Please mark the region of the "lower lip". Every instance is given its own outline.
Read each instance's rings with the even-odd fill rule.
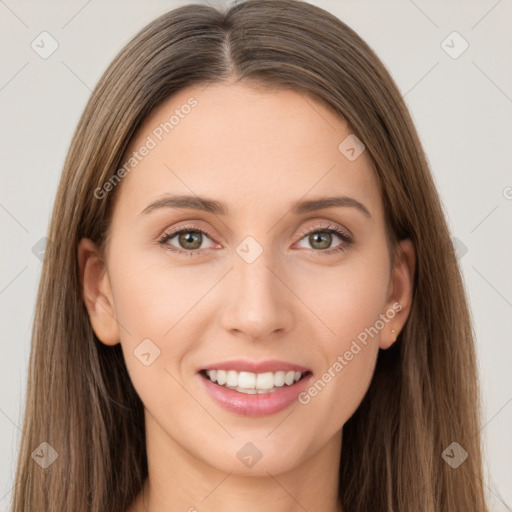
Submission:
[[[272,392],[263,394],[249,394],[236,391],[214,383],[208,378],[200,374],[199,375],[211,397],[218,404],[227,410],[238,415],[258,417],[265,416],[277,413],[287,408],[296,400],[298,396],[307,386],[312,377],[311,372],[297,382],[290,386],[285,385]]]

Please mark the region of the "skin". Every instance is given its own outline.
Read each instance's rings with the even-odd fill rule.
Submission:
[[[386,349],[393,343],[409,315],[415,255],[411,242],[405,239],[391,262],[386,237],[382,200],[367,152],[350,162],[337,148],[351,132],[343,120],[320,103],[293,91],[263,91],[247,84],[224,83],[189,88],[168,99],[148,117],[131,144],[130,152],[139,148],[156,127],[193,96],[199,104],[129,173],[119,186],[103,268],[100,250],[88,239],[81,240],[78,255],[86,305],[95,334],[106,346],[120,343],[132,382],[144,405],[149,475],[145,488],[146,510],[261,511],[338,510],[337,490],[342,427],[358,407],[370,384],[379,348]],[[285,410],[265,417],[245,417],[225,410],[211,400],[196,369],[216,362],[241,358],[258,361],[276,358],[309,367],[317,379],[349,348],[353,340],[397,302],[403,309],[305,406],[297,402]],[[141,212],[152,202],[169,193],[194,194],[227,204],[227,216],[191,209],[161,208],[141,216]],[[165,231],[190,224],[205,231],[198,256],[175,254],[157,242]],[[298,215],[290,213],[296,201],[337,195],[350,196],[366,206],[371,218],[352,206],[333,207]],[[349,245],[334,234],[326,246],[303,232],[310,226],[322,233],[330,223],[353,235]],[[146,367],[132,351],[147,337],[159,348],[161,355]],[[264,251],[253,263],[246,263],[235,250],[250,234]],[[249,441],[263,454],[251,469],[242,464],[236,453]],[[176,237],[166,242],[168,247],[191,251]],[[128,511],[144,511],[140,493]],[[331,252],[342,244],[345,250]]]

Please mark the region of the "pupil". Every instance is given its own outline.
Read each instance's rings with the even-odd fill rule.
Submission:
[[[201,239],[202,233],[194,231],[190,231],[188,232],[184,232],[179,235],[179,241],[181,245],[185,248],[192,249],[196,249],[200,248],[202,240]],[[192,244],[192,246],[189,245]]]
[[[310,242],[313,247],[315,247],[314,243],[320,242],[320,247],[316,247],[320,249],[325,249],[330,247],[332,237],[331,233],[327,232],[320,232],[314,234],[310,236]],[[322,238],[323,236],[323,240],[322,242]]]

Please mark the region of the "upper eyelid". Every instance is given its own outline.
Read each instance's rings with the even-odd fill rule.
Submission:
[[[324,225],[311,226],[302,231],[302,236],[306,236],[311,233],[316,231],[321,232],[322,230],[337,233],[340,237],[339,232],[343,233],[346,237],[352,240],[353,236],[349,230],[345,228],[339,226],[330,222],[329,222]]]

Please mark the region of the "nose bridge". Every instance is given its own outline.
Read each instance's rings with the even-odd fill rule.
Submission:
[[[280,267],[278,259],[270,247],[264,247],[252,237],[248,237],[237,246],[230,286],[232,293],[225,312],[224,325],[225,329],[243,331],[253,339],[263,338],[278,330],[286,330],[290,328],[293,317],[290,307],[289,297],[286,297],[286,289],[274,274],[280,272]]]

